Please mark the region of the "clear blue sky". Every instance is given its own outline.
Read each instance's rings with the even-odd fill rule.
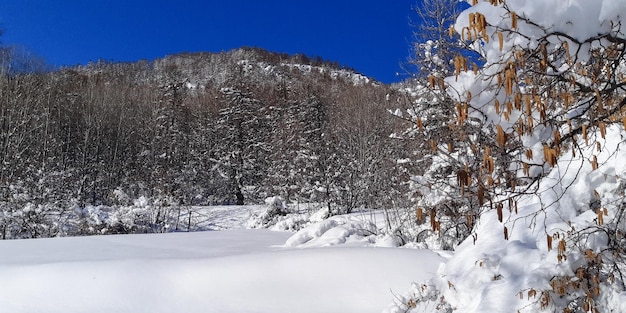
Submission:
[[[408,57],[412,28],[408,25],[414,0],[323,0],[309,1],[287,0],[171,0],[167,1],[127,0],[94,1],[90,0],[0,0],[0,26],[6,31],[0,40],[5,44],[18,44],[24,46],[53,65],[76,65],[98,60],[121,61],[149,60],[174,53],[203,51],[218,52],[244,46],[255,46],[278,52],[303,53],[338,62],[383,82],[397,81],[396,72],[402,73],[399,63]]]

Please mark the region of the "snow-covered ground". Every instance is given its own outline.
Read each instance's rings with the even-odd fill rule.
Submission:
[[[426,250],[374,247],[365,239],[367,234],[352,230],[359,225],[354,216],[310,225],[297,234],[261,229],[236,229],[245,224],[250,212],[258,212],[259,207],[238,208],[218,207],[203,211],[225,230],[189,233],[102,236],[0,241],[0,312],[66,313],[79,312],[304,312],[380,312],[399,294],[404,293],[413,281],[425,281],[432,277],[443,259],[436,253]]]

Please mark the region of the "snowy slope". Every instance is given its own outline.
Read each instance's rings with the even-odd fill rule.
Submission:
[[[435,273],[442,258],[430,251],[392,248],[354,247],[312,248],[286,248],[282,246],[293,233],[243,229],[207,232],[83,237],[4,241],[0,241],[0,306],[2,312],[134,312],[380,312],[394,297],[393,292],[403,293],[413,280],[427,280]]]

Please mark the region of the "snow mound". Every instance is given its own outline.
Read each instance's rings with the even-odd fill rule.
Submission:
[[[311,224],[297,232],[285,242],[285,247],[324,247],[342,244],[351,244],[375,243],[379,231],[377,226],[373,222],[358,215],[346,215],[342,216],[336,216]]]

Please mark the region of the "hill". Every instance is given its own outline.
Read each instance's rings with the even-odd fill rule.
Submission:
[[[84,227],[64,231],[68,220],[80,221],[86,206],[130,205],[142,197],[155,204],[155,212],[143,223],[161,226],[168,213],[158,208],[180,205],[192,205],[260,203],[267,197],[280,196],[288,202],[324,202],[334,215],[361,207],[389,208],[406,194],[406,175],[396,161],[408,157],[407,142],[388,139],[402,121],[388,114],[387,110],[401,106],[406,100],[398,91],[334,63],[301,55],[278,54],[255,48],[243,48],[221,53],[198,53],[173,55],[149,62],[123,63],[100,62],[47,73],[6,73],[0,77],[0,96],[4,104],[0,113],[0,205],[4,213],[0,222],[3,238],[51,236],[85,232]]]

